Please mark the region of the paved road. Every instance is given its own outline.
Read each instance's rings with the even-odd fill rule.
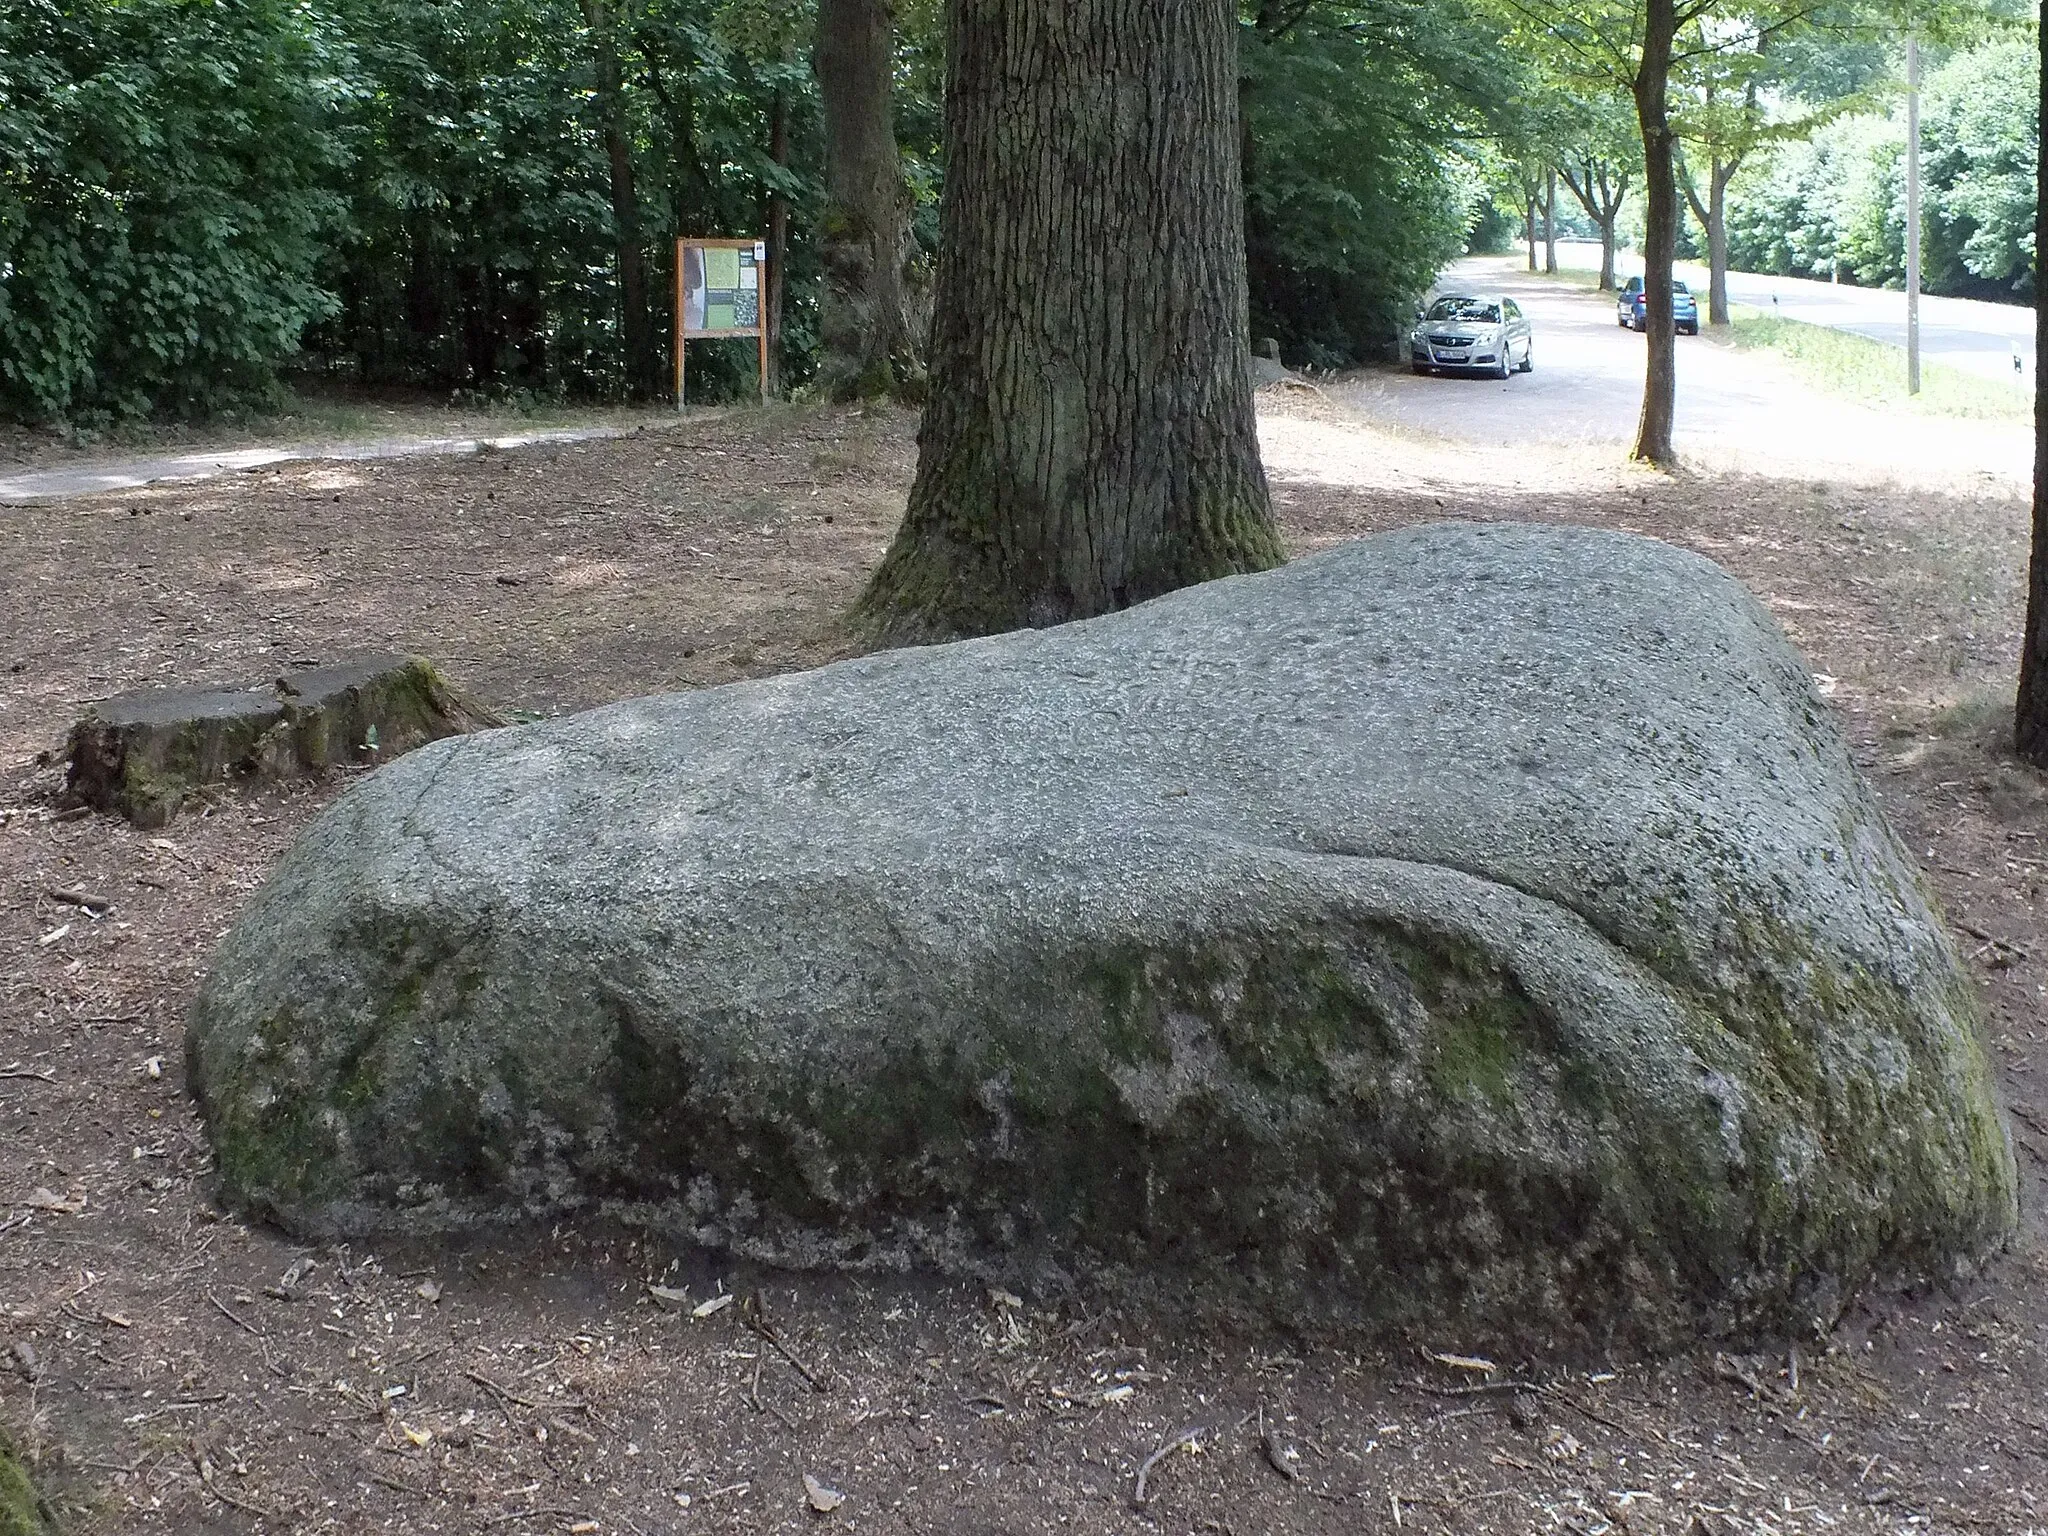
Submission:
[[[573,442],[630,435],[632,428],[592,427],[543,430],[488,439],[388,438],[356,442],[213,450],[191,454],[96,461],[56,469],[0,475],[0,505],[24,504],[137,487],[161,481],[205,479],[285,462],[319,459],[358,460],[472,453],[485,446],[506,449],[548,442]]]
[[[1923,295],[1921,302],[1922,360],[2032,386],[2035,361],[2034,310],[2030,307]],[[1902,347],[1905,343],[1905,297],[1902,292],[1846,286],[1810,280],[1731,272],[1728,279],[1730,301],[1795,320],[1853,332]],[[1598,271],[1599,245],[1595,243],[1559,242],[1560,265]],[[1705,300],[1709,274],[1704,265],[1681,262],[1678,274]],[[1616,264],[1622,276],[1641,272],[1641,259],[1623,255]]]
[[[1583,445],[1606,455],[1633,442],[1643,388],[1646,339],[1617,326],[1613,298],[1528,275],[1513,258],[1470,258],[1447,271],[1440,287],[1510,292],[1530,315],[1534,329],[1534,372],[1505,380],[1424,377],[1386,369],[1358,375],[1333,387],[1338,398],[1383,422],[1485,445],[1509,455],[1518,447]],[[1857,405],[1816,391],[1768,353],[1737,349],[1709,338],[1679,337],[1676,446],[1682,457],[1750,469],[1932,479],[1985,473],[2020,484],[2031,473],[2031,438],[2020,423],[1965,420]],[[1473,473],[1484,477],[1503,460],[1477,458]]]

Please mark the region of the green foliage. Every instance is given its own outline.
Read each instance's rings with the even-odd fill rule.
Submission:
[[[347,117],[355,158],[348,193],[354,232],[327,268],[341,308],[307,343],[327,364],[373,382],[546,396],[623,397],[630,381],[617,265],[620,236],[596,81],[598,25],[572,0],[344,0],[362,71]],[[662,361],[669,356],[673,235],[764,235],[771,191],[790,200],[794,254],[783,330],[785,380],[802,374],[816,332],[807,221],[816,205],[817,124],[803,9],[768,6],[757,0],[635,0],[597,12],[620,59],[622,124],[634,172],[634,213]],[[702,346],[691,357],[693,399],[752,389],[752,347]],[[770,157],[771,128],[778,101],[785,116],[789,164]]]
[[[1487,126],[1482,104],[1502,87],[1484,32],[1461,5],[1379,0],[1353,5],[1310,0],[1290,8],[1262,4],[1241,32],[1246,130],[1246,226],[1254,335],[1276,337],[1292,360],[1331,366],[1381,356],[1445,261],[1460,253],[1483,198],[1479,173],[1459,146]]]
[[[11,0],[0,8],[0,413],[28,420],[92,420],[157,410],[187,413],[213,410],[265,394],[307,322],[330,312],[334,301],[315,279],[323,248],[343,219],[332,181],[346,154],[333,120],[348,63],[346,51],[319,12],[282,0]]]
[[[38,1495],[14,1448],[5,1435],[0,1433],[0,1536],[54,1536],[57,1528],[48,1506]]]
[[[2007,35],[1956,54],[1926,78],[1922,108],[1923,284],[1930,293],[2023,301],[2033,294],[2034,220],[2038,133],[2038,59],[2031,35]],[[1742,269],[1827,278],[1839,268],[1841,279],[1868,286],[1900,284],[1904,274],[1904,109],[1898,105],[1885,114],[1864,113],[1826,125],[1807,143],[1787,145],[1732,186],[1729,213],[1731,260]]]

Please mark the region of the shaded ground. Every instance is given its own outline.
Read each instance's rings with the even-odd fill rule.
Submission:
[[[254,680],[365,648],[417,649],[494,702],[538,713],[819,662],[848,648],[836,622],[899,515],[913,457],[909,417],[787,411],[707,421],[619,442],[400,464],[311,466],[0,513],[0,1148],[0,1411],[80,1530],[627,1532],[854,1530],[992,1536],[1068,1530],[1135,1533],[2048,1531],[2048,1266],[2038,1242],[2048,1151],[2047,925],[2041,911],[2048,790],[1997,749],[1997,689],[2016,646],[2025,507],[2000,487],[1947,494],[1738,476],[1674,480],[1535,449],[1479,480],[1469,451],[1373,431],[1340,405],[1300,392],[1268,401],[1264,436],[1284,525],[1296,551],[1420,519],[1510,517],[1593,523],[1670,537],[1724,562],[1765,598],[1812,661],[1899,826],[1922,854],[1983,984],[2026,1177],[2030,1232],[2021,1250],[1955,1293],[1874,1297],[1833,1334],[1655,1366],[1604,1360],[1525,1392],[1417,1351],[1460,1352],[1460,1339],[1417,1339],[1362,1353],[1310,1339],[1191,1340],[1087,1307],[939,1285],[761,1273],[716,1257],[652,1251],[627,1232],[567,1229],[490,1246],[307,1251],[223,1217],[206,1199],[207,1154],[182,1088],[181,1017],[218,933],[332,787],[220,802],[156,834],[52,813],[57,770],[34,765],[86,699],[153,682]],[[726,1307],[694,1318],[697,1303],[757,1288],[793,1364]],[[1162,1457],[1132,1503],[1144,1459],[1192,1426],[1201,1450]],[[47,895],[55,887],[110,897],[101,919]],[[807,1503],[804,1473],[847,1496],[827,1517]]]

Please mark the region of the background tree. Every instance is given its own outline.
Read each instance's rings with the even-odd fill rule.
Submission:
[[[1557,257],[1557,222],[1556,215],[1558,170],[1554,161],[1544,168],[1543,206],[1545,255],[1544,272],[1548,275],[1554,275],[1558,272]]]
[[[659,368],[648,288],[645,242],[635,176],[633,146],[622,82],[614,0],[581,0],[593,62],[594,98],[606,160],[614,237],[626,389],[631,398],[645,399],[655,392]]]
[[[904,522],[860,604],[863,618],[889,639],[926,640],[1058,622],[1120,608],[1195,581],[1275,564],[1282,556],[1258,456],[1250,390],[1235,22],[1228,0],[1075,0],[1054,9],[1026,0],[950,0],[948,23],[944,189],[929,399],[919,435],[919,464]]]
[[[1707,239],[1709,274],[1708,324],[1729,324],[1727,277],[1730,261],[1727,201],[1729,186],[1742,166],[1758,153],[1774,145],[1805,140],[1830,119],[1850,110],[1859,98],[1850,93],[1802,103],[1785,87],[1794,83],[1779,66],[1771,45],[1777,32],[1802,25],[1810,32],[1821,24],[1796,12],[1792,21],[1757,29],[1753,48],[1713,48],[1698,36],[1683,69],[1682,103],[1678,118],[1681,143],[1696,152],[1681,159],[1680,184],[1689,206]],[[1844,29],[1857,25],[1852,14],[1839,13]],[[1800,50],[1793,63],[1811,58],[1811,50]]]
[[[1744,67],[1751,54],[1739,62],[1729,55],[1710,52],[1701,57],[1696,101],[1688,101],[1681,115],[1681,137],[1698,147],[1704,175],[1704,190],[1689,161],[1681,161],[1680,183],[1688,204],[1707,238],[1709,267],[1708,324],[1724,326],[1730,323],[1727,289],[1728,245],[1725,215],[1727,187],[1747,156],[1771,131],[1759,106],[1757,73]]]
[[[347,44],[328,16],[283,0],[197,7],[174,0],[11,0],[0,8],[0,412],[18,419],[96,422],[159,408],[189,415],[265,401],[307,324],[334,312],[338,299],[319,279],[325,255],[348,222],[338,187],[350,153],[340,119],[348,62]]]
[[[305,363],[374,387],[406,386],[522,399],[570,395],[614,400],[658,386],[647,377],[671,345],[673,235],[759,235],[777,195],[795,232],[783,269],[791,285],[791,320],[782,327],[781,360],[803,378],[815,353],[817,184],[822,152],[814,83],[787,26],[777,32],[752,6],[703,0],[605,0],[606,35],[617,62],[617,92],[601,87],[602,61],[580,4],[548,0],[338,0],[355,67],[339,126],[354,154],[345,184],[349,235],[332,248],[321,276],[339,300],[338,315],[307,333]],[[691,364],[692,394],[753,390],[753,347],[702,348]],[[644,303],[626,303],[624,278],[637,264],[644,273]],[[784,152],[776,154],[778,101]]]
[[[1762,138],[1752,163],[1731,183],[1726,216],[1730,262],[1744,270],[1830,278],[1871,286],[1899,286],[1904,272],[1904,113],[1895,96],[1900,61],[1879,54],[1871,69],[1846,77],[1857,89],[1826,100],[1817,92],[1835,87],[1833,77],[1797,82],[1775,54],[1779,122]],[[2037,32],[2029,21],[1952,52],[1931,44],[1922,100],[1923,285],[1931,293],[2024,303],[2035,291],[2033,227],[2039,137],[2036,68]],[[1792,96],[1793,84],[1814,96]]]
[[[1616,226],[1635,172],[1638,146],[1633,124],[1624,119],[1618,100],[1611,96],[1580,102],[1558,168],[1566,184],[1600,234],[1601,260],[1598,289],[1609,292],[1616,287]]]
[[[911,294],[917,252],[911,229],[913,202],[897,143],[892,102],[897,36],[887,0],[819,0],[814,62],[823,109],[827,200],[821,228],[822,295],[820,383],[834,399],[876,396],[914,398],[921,392],[923,336],[913,314]]]
[[[1582,84],[1582,94],[1596,95],[1603,86],[1624,90],[1634,105],[1644,173],[1644,293],[1647,336],[1645,386],[1633,456],[1662,466],[1672,462],[1675,401],[1675,337],[1671,311],[1672,271],[1678,233],[1677,132],[1672,99],[1674,68],[1701,69],[1716,56],[1756,54],[1768,39],[1795,35],[1812,20],[1816,7],[1808,0],[1499,0],[1513,41],[1535,53],[1549,74]]]
[[[2036,445],[2028,587],[2014,725],[2015,747],[2022,759],[2048,770],[2048,382],[2037,365],[2035,379],[2035,425]],[[2034,249],[2037,254],[2048,249],[2048,178],[2036,153]],[[2037,121],[2048,117],[2048,30],[2036,37],[2035,77]],[[2035,305],[2036,359],[2048,355],[2048,303]]]
[[[1277,338],[1288,361],[1338,367],[1381,358],[1412,315],[1412,302],[1458,254],[1484,197],[1482,165],[1499,120],[1519,99],[1517,78],[1504,90],[1490,26],[1462,0],[1422,5],[1412,0],[1263,0],[1246,6],[1239,32],[1245,232],[1254,334]]]

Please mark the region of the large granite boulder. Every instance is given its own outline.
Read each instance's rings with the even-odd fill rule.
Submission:
[[[1973,987],[1795,653],[1744,588],[1704,559],[1640,537],[1548,527],[1442,526],[1403,531],[1068,627],[891,654],[426,746],[351,789],[307,831],[222,946],[191,1020],[190,1063],[230,1200],[307,1235],[452,1229],[602,1210],[773,1262],[1037,1277],[1341,1321],[1428,1322],[1540,1343],[1809,1326],[1873,1276],[1940,1272],[1998,1245],[2016,1225],[2016,1171],[1983,1056]]]

